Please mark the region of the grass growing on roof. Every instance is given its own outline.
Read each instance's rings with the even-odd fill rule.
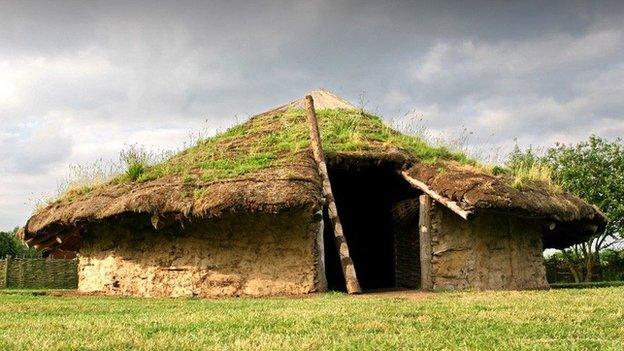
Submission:
[[[527,182],[533,182],[538,181],[547,186],[548,189],[558,193],[562,191],[560,186],[553,181],[552,170],[545,164],[536,163],[526,167],[521,167],[513,171],[513,182],[510,184],[517,189],[522,189]]]
[[[236,177],[268,167],[282,164],[291,160],[296,153],[309,147],[309,132],[305,110],[293,109],[286,112],[256,117],[245,123],[231,128],[220,134],[205,140],[160,164],[148,167],[135,180],[140,181],[147,181],[170,175],[196,176],[205,181],[223,180]],[[432,147],[419,138],[398,133],[385,125],[380,118],[359,111],[345,110],[317,110],[323,146],[325,150],[337,152],[346,151],[381,151],[395,148],[403,150],[425,162],[433,162],[441,159],[454,160],[464,163],[472,162],[464,154],[454,153],[443,147]]]
[[[298,152],[305,150],[309,147],[309,129],[305,109],[291,109],[287,111],[257,116],[242,124],[237,125],[213,137],[201,140],[194,146],[154,164],[154,160],[159,158],[136,145],[119,155],[124,165],[122,172],[108,182],[114,184],[133,182],[144,182],[168,176],[179,176],[187,183],[220,181],[235,178],[274,166],[286,165],[294,159]],[[394,149],[399,149],[425,162],[435,162],[439,160],[452,160],[467,164],[475,164],[465,154],[451,151],[444,147],[432,146],[420,138],[400,133],[385,125],[380,118],[358,110],[332,109],[319,109],[317,114],[323,147],[328,152],[388,151]],[[72,202],[96,188],[107,183],[100,183],[89,186],[87,191],[69,191],[57,200]]]

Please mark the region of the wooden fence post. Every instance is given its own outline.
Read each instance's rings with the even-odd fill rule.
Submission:
[[[344,276],[348,294],[357,294],[361,293],[361,288],[359,284],[353,262],[350,256],[347,242],[345,238],[330,184],[325,158],[322,148],[318,126],[318,123],[314,107],[314,102],[311,94],[305,97],[306,102],[307,116],[310,128],[311,146],[316,163],[317,163],[322,181],[323,195],[327,202],[329,216],[333,227],[335,242],[337,247]]]
[[[430,209],[431,201],[429,195],[422,195],[418,198],[420,203],[419,216],[420,251],[421,275],[421,289],[427,291],[432,290],[433,286],[432,277],[432,270],[431,261],[432,257],[431,234],[431,224]]]
[[[5,260],[5,264],[3,272],[4,278],[4,287],[2,288],[8,288],[9,286],[8,282],[8,278],[9,266],[11,257],[8,255],[7,255]]]

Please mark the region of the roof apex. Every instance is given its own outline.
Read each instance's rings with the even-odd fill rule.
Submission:
[[[358,108],[347,100],[340,97],[325,89],[316,89],[304,94],[307,95],[311,95],[314,101],[314,105],[316,109],[340,109],[357,110]],[[294,101],[288,104],[288,107],[300,108],[305,109],[305,97]]]
[[[314,105],[316,109],[335,109],[356,110],[360,110],[360,109],[345,99],[342,98],[325,89],[319,88],[308,92],[301,98],[256,115],[253,117],[258,117],[273,113],[286,111],[291,108],[298,109],[306,109],[305,100],[305,96],[311,95],[314,101]]]

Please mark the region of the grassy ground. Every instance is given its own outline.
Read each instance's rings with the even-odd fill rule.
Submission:
[[[182,299],[140,299],[128,298],[35,296],[24,294],[0,294],[0,350],[43,349],[238,349],[246,350],[337,349],[376,350],[427,349],[455,349],[584,350],[588,349],[621,350],[624,340],[624,287],[610,288],[529,292],[437,293],[418,299],[376,296],[351,297],[339,294],[326,294],[308,298],[238,299],[208,300]]]

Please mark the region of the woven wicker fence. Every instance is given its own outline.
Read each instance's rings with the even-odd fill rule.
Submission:
[[[43,288],[66,289],[73,289],[77,288],[77,260],[73,259],[18,259],[8,258],[0,261],[0,288]]]

